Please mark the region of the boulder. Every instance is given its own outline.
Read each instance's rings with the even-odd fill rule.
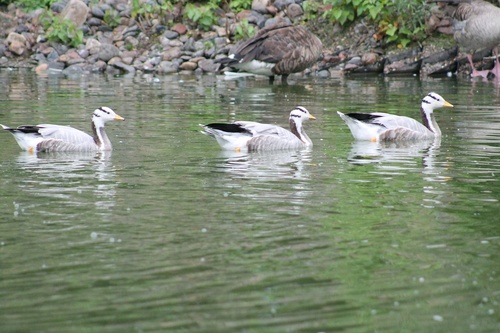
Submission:
[[[292,4],[288,6],[286,12],[288,17],[293,18],[299,17],[300,16],[304,14],[304,12],[301,6],[297,4]]]
[[[16,40],[15,40],[10,43],[8,48],[10,52],[11,52],[19,56],[23,54],[24,53],[26,49],[24,45],[25,44],[23,44]]]
[[[97,56],[98,59],[106,62],[110,60],[110,59],[119,55],[119,49],[115,46],[111,44],[101,44],[101,46]]]
[[[61,18],[69,20],[77,27],[79,27],[86,21],[88,12],[89,10],[87,6],[83,1],[79,0],[69,0],[69,1],[64,8],[60,15]]]

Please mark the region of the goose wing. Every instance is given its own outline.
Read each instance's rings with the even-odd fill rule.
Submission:
[[[86,133],[74,128],[67,126],[48,124],[41,124],[36,126],[38,129],[38,133],[42,136],[43,140],[37,146],[39,151],[80,151],[95,150],[97,146],[92,136],[91,136]]]
[[[430,132],[425,126],[416,120],[412,118],[404,116],[400,116],[383,113],[373,113],[376,117],[371,119],[370,122],[384,127],[384,128],[388,129],[405,128],[413,131],[425,133]]]
[[[259,150],[271,150],[292,149],[304,147],[304,143],[295,135],[291,132],[279,126],[252,122],[241,121],[236,123],[251,133],[253,137],[247,142],[248,149],[252,151]]]

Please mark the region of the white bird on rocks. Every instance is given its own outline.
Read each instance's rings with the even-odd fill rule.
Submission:
[[[445,107],[453,107],[453,105],[446,101],[436,93],[432,92],[423,98],[421,105],[422,124],[412,118],[384,113],[349,113],[345,114],[337,111],[339,115],[345,122],[348,126],[354,138],[358,140],[364,140],[376,142],[381,141],[425,140],[436,138],[441,136],[441,131],[434,117],[433,111],[438,108]]]
[[[11,132],[21,148],[32,153],[39,152],[67,152],[71,151],[76,152],[105,151],[112,150],[112,145],[104,129],[105,123],[112,120],[124,120],[124,118],[116,114],[111,108],[103,106],[94,111],[92,117],[92,127],[93,137],[84,132],[68,126],[55,125],[51,124],[29,125],[20,126],[16,128],[11,128],[0,124],[4,130]]]
[[[199,124],[203,129],[202,133],[214,137],[223,149],[238,151],[265,151],[291,149],[298,149],[312,147],[313,143],[303,129],[303,122],[310,119],[312,120],[317,119],[304,107],[298,106],[290,112],[289,122],[290,126],[290,131],[276,125],[247,121],[238,121],[229,124],[225,123],[214,123],[206,125]]]

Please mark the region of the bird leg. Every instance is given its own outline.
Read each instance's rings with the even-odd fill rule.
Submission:
[[[472,70],[471,77],[475,77],[480,76],[486,79],[489,72],[488,70],[478,71],[475,69],[474,64],[472,60],[472,54],[467,54],[467,58],[471,66]]]
[[[495,57],[495,65],[493,69],[491,71],[495,76],[495,78],[500,78],[500,66],[498,58],[498,49],[496,46],[493,50]]]

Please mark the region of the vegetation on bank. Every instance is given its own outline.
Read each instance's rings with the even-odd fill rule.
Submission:
[[[321,20],[345,28],[357,20],[362,20],[377,27],[377,33],[372,37],[387,44],[394,44],[401,48],[425,38],[425,21],[427,9],[426,0],[308,0],[303,3],[305,20]],[[132,18],[140,22],[151,22],[153,18],[161,20],[161,24],[168,26],[178,21],[189,23],[193,28],[208,31],[217,21],[222,10],[236,12],[251,8],[252,0],[205,0],[201,1],[173,0],[130,0]],[[77,32],[71,22],[60,20],[48,10],[45,16],[45,24],[52,26],[47,38],[65,43],[69,45],[78,45],[83,39],[83,34]],[[58,0],[0,0],[0,6],[12,3],[28,11],[40,8],[47,8]],[[246,38],[254,33],[253,27],[247,22],[243,22],[237,27],[235,39]],[[105,12],[104,22],[112,28],[120,24],[120,16],[114,9]],[[172,14],[176,8],[182,7],[182,15],[176,16]],[[91,0],[90,5],[99,3],[99,0]]]

